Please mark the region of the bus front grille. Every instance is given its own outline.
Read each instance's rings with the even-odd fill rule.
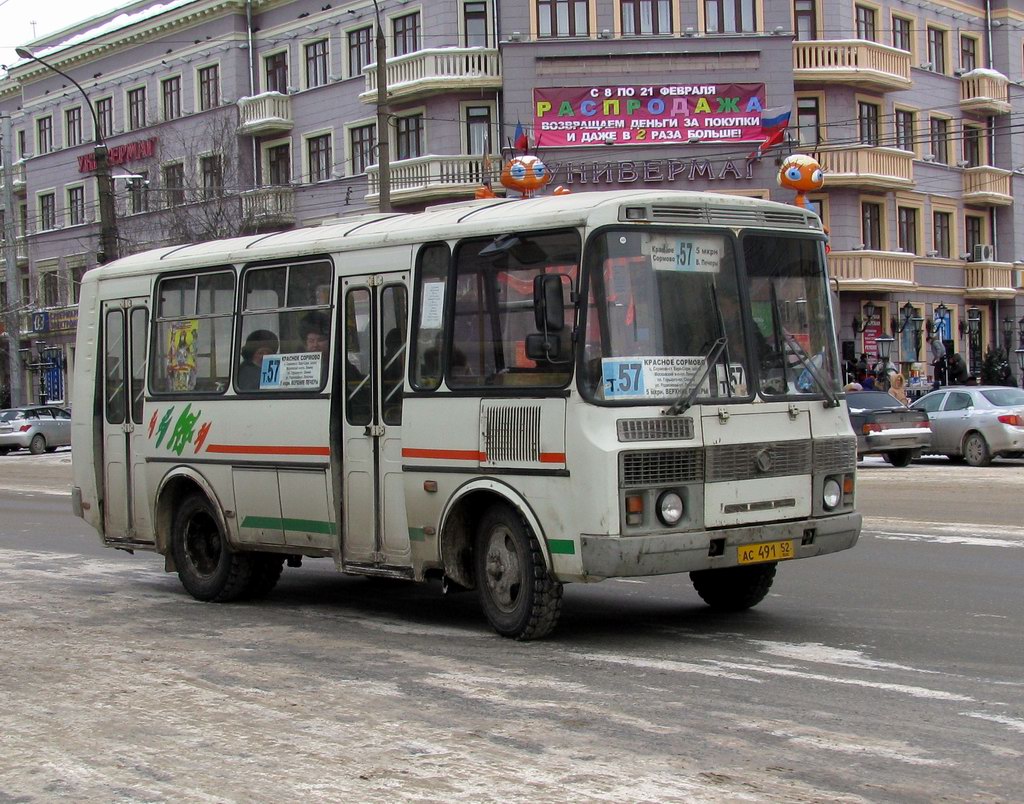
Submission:
[[[856,437],[841,437],[837,438],[822,439],[814,441],[814,455],[813,464],[815,473],[829,473],[852,472],[856,466]]]
[[[706,466],[706,482],[720,482],[811,473],[811,443],[808,439],[795,441],[771,442],[712,446],[707,449]]]
[[[659,417],[655,418],[621,419],[617,421],[618,441],[623,442],[666,440],[691,440],[694,436],[693,420],[689,417]]]
[[[704,461],[703,450],[699,448],[626,452],[621,454],[621,475],[623,488],[644,487],[669,484],[700,482],[704,477]]]

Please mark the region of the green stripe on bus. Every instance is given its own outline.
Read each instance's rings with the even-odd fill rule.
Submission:
[[[409,527],[408,530],[410,541],[416,541],[421,542],[426,540],[424,529],[416,527]]]
[[[575,555],[575,544],[573,540],[563,539],[548,539],[547,542],[549,550],[552,554],[556,554]]]
[[[337,533],[333,522],[292,518],[282,518],[255,516],[246,516],[240,526],[244,528],[268,529],[316,533],[331,535]]]

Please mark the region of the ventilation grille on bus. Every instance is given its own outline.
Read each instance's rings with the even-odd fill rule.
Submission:
[[[699,482],[704,476],[703,450],[699,448],[686,449],[625,452],[621,454],[621,470],[622,484],[624,488],[650,486],[679,483]]]
[[[712,446],[707,449],[707,482],[716,482],[804,474],[811,473],[811,442],[807,440]]]
[[[813,464],[815,473],[828,473],[853,472],[856,466],[856,438],[843,437],[817,440],[814,443],[814,453]]]
[[[664,206],[652,206],[650,210],[650,220],[657,222],[692,223],[703,223],[721,225],[755,225],[778,226],[787,228],[820,229],[820,222],[814,217],[797,210],[791,211],[770,209],[738,207]]]
[[[486,457],[488,462],[537,462],[540,456],[541,409],[539,405],[498,405],[485,410],[485,439]]]
[[[617,421],[618,441],[624,442],[649,441],[679,439],[692,439],[694,436],[693,419],[688,417],[661,417],[659,418],[622,419]]]

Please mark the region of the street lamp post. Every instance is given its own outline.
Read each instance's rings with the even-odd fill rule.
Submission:
[[[101,264],[118,258],[118,234],[114,202],[113,181],[111,175],[107,149],[93,104],[84,89],[74,78],[23,47],[17,47],[16,52],[19,57],[34,61],[65,78],[73,84],[81,94],[92,118],[94,130],[94,152],[100,220],[100,247],[96,261]]]
[[[875,341],[881,362],[881,366],[878,371],[876,381],[876,386],[881,390],[889,390],[888,367],[892,346],[895,340],[893,336],[884,333],[877,337]]]

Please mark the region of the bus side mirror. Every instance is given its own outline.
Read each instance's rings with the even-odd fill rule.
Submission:
[[[565,312],[561,276],[556,274],[540,274],[534,278],[533,297],[536,328],[545,335],[549,332],[560,332],[564,327],[564,318]]]

